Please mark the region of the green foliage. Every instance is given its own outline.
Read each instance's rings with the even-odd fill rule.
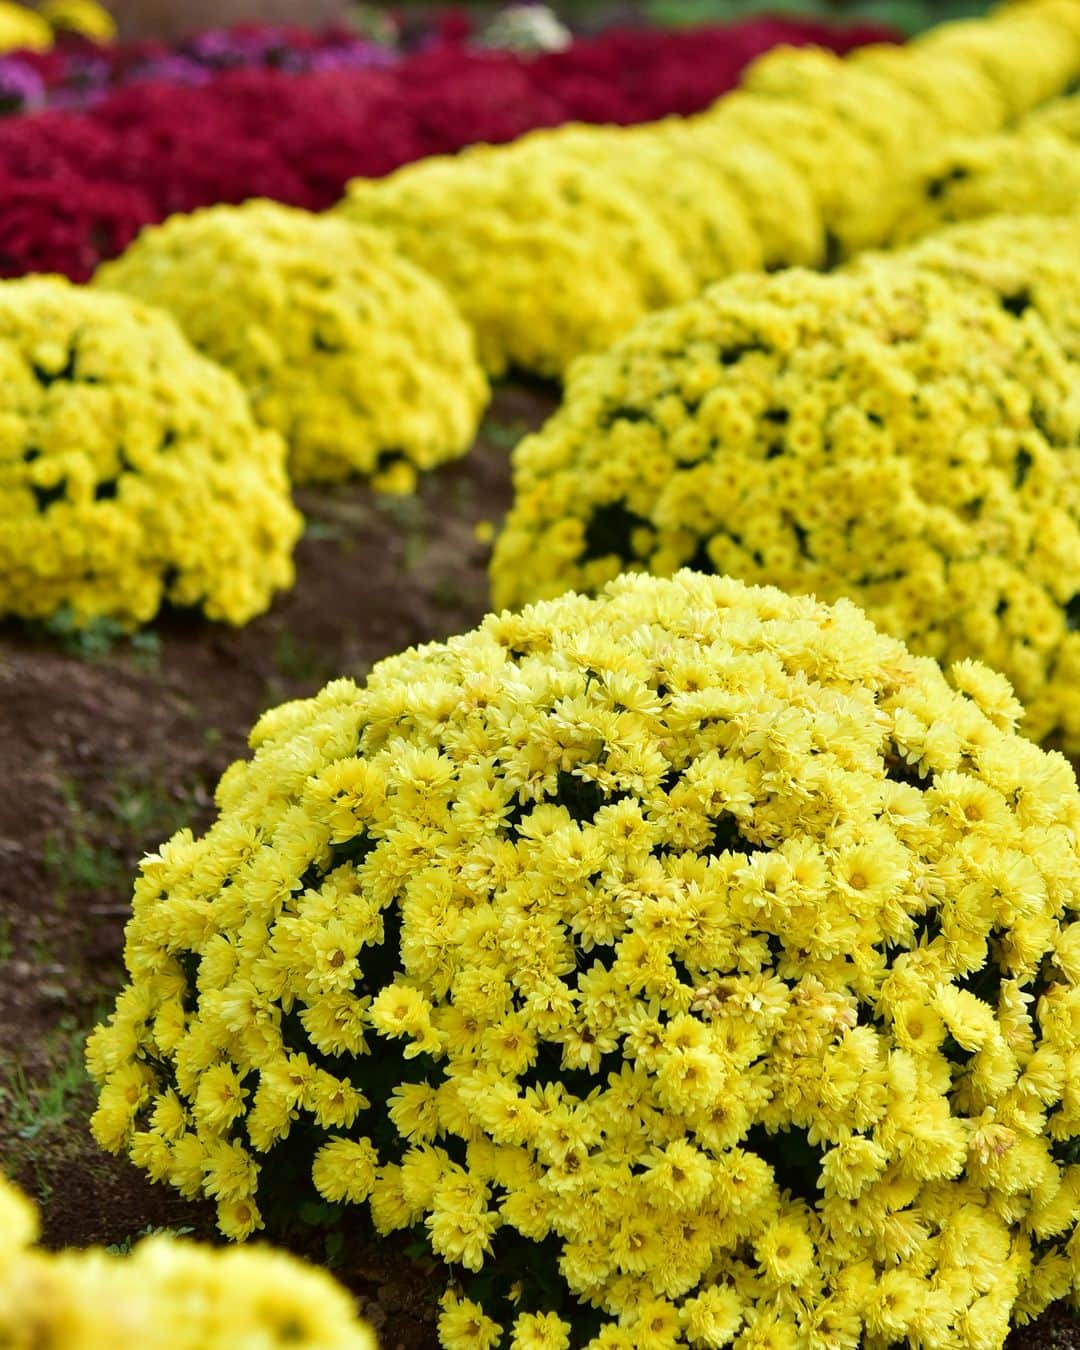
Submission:
[[[64,606],[39,625],[41,631],[51,639],[58,642],[62,650],[68,654],[89,661],[104,659],[126,649],[134,666],[147,670],[156,670],[160,665],[161,641],[157,634],[148,631],[132,633],[113,618],[102,616],[80,625],[71,606]]]
[[[678,27],[709,23],[727,23],[750,17],[779,15],[824,20],[834,19],[839,23],[879,23],[895,28],[907,36],[918,33],[938,23],[982,14],[987,8],[980,0],[898,0],[861,0],[852,4],[831,5],[819,0],[648,0],[644,9],[651,22],[667,26]]]

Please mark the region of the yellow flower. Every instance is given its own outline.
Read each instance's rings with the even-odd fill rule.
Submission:
[[[217,1221],[220,1231],[227,1237],[235,1241],[243,1241],[265,1226],[262,1217],[253,1200],[247,1198],[220,1200],[217,1207]]]
[[[336,1137],[321,1147],[314,1160],[312,1173],[315,1187],[323,1197],[331,1202],[348,1201],[358,1203],[367,1198],[375,1183],[377,1155],[371,1142],[365,1138],[357,1141]]]
[[[238,1142],[215,1141],[207,1146],[203,1166],[205,1194],[225,1202],[246,1200],[255,1195],[259,1169],[258,1165]]]
[[[718,1284],[706,1288],[699,1294],[683,1303],[681,1317],[684,1332],[691,1345],[717,1350],[733,1340],[742,1322],[743,1314],[742,1302],[735,1290],[728,1286]]]
[[[22,48],[44,52],[53,45],[53,35],[46,19],[23,5],[15,3],[11,0],[0,0],[0,52]]]
[[[448,1290],[442,1297],[438,1323],[440,1343],[447,1350],[495,1350],[502,1336],[502,1329],[494,1320],[487,1316],[479,1303],[459,1296],[453,1291]]]
[[[785,1220],[773,1225],[762,1234],[755,1246],[755,1255],[772,1280],[778,1284],[798,1286],[804,1283],[814,1267],[815,1253],[813,1243],[804,1228],[792,1220]]]
[[[570,1325],[562,1320],[556,1313],[523,1313],[516,1318],[512,1330],[511,1350],[567,1350],[570,1345]]]
[[[226,1130],[244,1110],[244,1100],[250,1094],[242,1085],[233,1068],[225,1063],[210,1067],[200,1078],[194,1105],[195,1116],[200,1126],[210,1134],[219,1134]]]

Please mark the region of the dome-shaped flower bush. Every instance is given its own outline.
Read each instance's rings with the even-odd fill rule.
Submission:
[[[743,78],[742,88],[750,93],[781,99],[793,105],[806,105],[827,112],[848,127],[876,153],[892,163],[909,156],[914,149],[932,140],[941,129],[932,103],[890,75],[880,73],[820,49],[794,49],[780,46],[751,64]]]
[[[827,245],[821,210],[806,175],[780,152],[751,134],[725,135],[714,115],[693,118],[669,119],[656,125],[655,134],[666,150],[688,166],[703,186],[700,195],[711,197],[719,186],[726,200],[732,193],[753,227],[755,251],[764,266],[771,269],[786,266],[820,266],[826,258]],[[719,255],[727,261],[723,275],[750,268],[749,257]],[[666,182],[662,175],[653,182]],[[692,204],[687,213],[692,215],[695,208]]]
[[[242,389],[231,375],[194,351],[168,315],[125,297],[88,291],[56,278],[38,278],[0,284],[0,613],[43,618],[67,606],[78,623],[102,615],[133,624],[151,619],[163,601],[202,608],[208,617],[241,624],[266,608],[274,591],[293,582],[291,554],[301,523],[290,501],[281,438],[258,427]]]
[[[606,354],[579,363],[571,373],[561,410],[514,452],[515,500],[491,564],[495,605],[518,604],[575,589],[591,590],[628,567],[668,576],[684,564],[830,600],[849,595],[883,628],[942,661],[976,656],[1009,676],[1028,708],[1027,732],[1080,747],[1080,367],[1070,362],[1032,307],[1017,317],[991,290],[886,259],[855,274],[823,277],[801,272],[731,279],[686,305],[649,318]]]
[[[948,25],[901,50],[872,49],[843,60],[823,50],[777,48],[751,65],[739,93],[717,105],[711,116],[715,123],[762,135],[802,168],[814,187],[836,253],[846,256],[894,237],[911,238],[946,220],[987,213],[1013,201],[1007,192],[958,208],[941,199],[943,184],[950,187],[958,176],[938,143],[948,133],[988,133],[1066,87],[1080,72],[1080,43],[1072,7],[1050,5],[1045,8],[1000,10],[989,23]],[[793,125],[806,108],[814,124]],[[981,146],[975,155],[1001,154]],[[1022,181],[1032,182],[1032,169]]]
[[[840,116],[827,108],[741,89],[725,98],[695,121],[697,132],[707,142],[711,136],[717,144],[760,144],[785,161],[807,183],[825,232],[826,256],[830,261],[878,242],[888,219],[888,181],[896,169]]]
[[[308,1176],[329,1204],[368,1203],[379,1231],[412,1228],[477,1286],[446,1298],[440,1333],[447,1350],[496,1345],[498,1324],[517,1323],[513,1347],[739,1347],[887,1345],[999,1347],[1008,1326],[1075,1288],[1080,1089],[1074,1030],[1080,1006],[1080,797],[1068,762],[1015,734],[1019,707],[1005,679],[970,661],[950,674],[877,632],[859,610],[684,571],[674,578],[620,577],[595,600],[575,595],[487,619],[475,632],[380,662],[362,688],[345,679],[264,715],[252,734],[253,758],[230,767],[217,790],[218,819],[201,839],[183,830],[142,864],[125,949],[131,981],[87,1050],[102,1095],[92,1125],[98,1139],[188,1195],[216,1196],[224,1230],[241,1235],[260,1222],[254,1207],[281,1194],[294,1211]]]
[[[33,1246],[38,1220],[32,1205],[0,1175],[0,1343],[8,1350],[239,1350],[306,1350],[375,1350],[375,1338],[357,1318],[352,1300],[327,1274],[282,1253],[259,1249],[223,1251],[160,1235],[140,1241],[129,1255],[120,1257],[98,1249],[49,1253]]]
[[[880,242],[898,246],[951,223],[985,217],[1005,209],[1010,213],[1043,216],[1073,214],[1080,203],[1080,147],[1054,132],[1035,128],[1018,133],[951,141],[915,158],[896,179],[890,201],[892,220],[881,232]]]
[[[651,202],[603,166],[560,148],[558,137],[536,135],[506,147],[478,147],[451,158],[434,158],[410,165],[379,181],[353,180],[339,210],[347,218],[388,229],[404,254],[444,283],[476,331],[481,360],[489,371],[499,375],[511,365],[556,376],[580,353],[606,347],[648,311],[689,297],[696,289],[691,268]]]
[[[357,473],[376,476],[376,485],[414,486],[415,473],[462,454],[472,445],[487,398],[487,384],[476,357],[472,332],[440,285],[398,254],[389,235],[334,217],[320,216],[258,200],[240,207],[220,206],[172,219],[143,233],[121,258],[100,268],[94,284],[131,294],[170,311],[195,346],[233,372],[247,389],[257,420],[281,432],[289,444],[291,476],[297,481],[336,480]]]

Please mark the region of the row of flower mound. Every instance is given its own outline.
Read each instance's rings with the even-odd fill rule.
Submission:
[[[253,69],[229,71],[197,88],[162,81],[119,88],[88,109],[56,109],[0,122],[0,277],[52,270],[84,281],[99,260],[117,255],[144,225],[179,211],[260,196],[317,211],[338,200],[349,178],[380,176],[424,156],[453,152],[472,142],[505,142],[531,129],[577,120],[629,123],[698,111],[734,85],[745,64],[778,42],[823,44],[841,51],[888,35],[881,27],[839,29],[806,21],[759,19],[689,32],[626,30],[575,42],[566,50],[531,57],[443,44],[384,69],[318,69],[305,73]]]
[[[1080,382],[1076,217],[1057,218],[1077,107],[1043,105],[1080,74],[1080,5],[1033,0],[890,52],[770,55],[706,117],[625,132],[577,127],[402,170],[321,218],[268,202],[212,209],[150,231],[87,288],[36,277],[0,287],[5,513],[0,579],[28,607],[151,614],[163,595],[238,622],[285,582],[296,529],[287,478],[369,473],[391,488],[466,440],[485,399],[485,373],[513,365],[568,376],[563,409],[515,452],[515,505],[493,561],[496,602],[527,605],[266,714],[216,791],[217,819],[200,839],[183,829],[141,864],[124,951],[130,982],[88,1044],[96,1139],[188,1197],[210,1196],[227,1237],[287,1227],[311,1199],[331,1224],[363,1205],[379,1234],[403,1230],[453,1267],[438,1326],[445,1350],[885,1350],[999,1350],[1009,1329],[1080,1289],[1080,794],[1066,759],[1034,738],[1077,747]],[[993,192],[1016,175],[1027,216],[962,224],[890,254],[849,254],[1000,205]]]
[[[962,140],[998,131],[1067,88],[1080,74],[1080,8],[1067,0],[1002,8],[986,23],[946,25],[901,48],[868,47],[841,60],[822,51],[780,48],[751,65],[739,89],[699,116],[628,129],[574,127],[534,133],[504,147],[474,147],[455,156],[422,160],[383,179],[354,181],[340,210],[351,219],[388,229],[408,256],[444,282],[476,329],[483,363],[496,374],[512,365],[558,377],[579,353],[606,347],[649,311],[684,301],[732,272],[797,265],[820,266],[964,213],[993,212],[1003,203],[977,191],[1001,156],[1013,156],[1018,173],[1050,177],[1048,158],[1068,164],[1068,183],[1076,188],[1080,151],[1055,129],[1026,132],[1023,146],[994,138],[982,148],[987,164],[972,186],[970,172],[942,155],[978,154],[978,145]],[[1028,194],[1032,210],[1070,201],[1066,189],[1040,197],[1041,179]]]
[[[160,1236],[141,1241],[130,1255],[121,1258],[98,1250],[51,1254],[34,1247],[38,1219],[31,1204],[0,1175],[0,1341],[7,1350],[187,1350],[257,1350],[375,1350],[375,1339],[356,1317],[351,1300],[324,1272],[307,1267],[290,1257],[256,1249],[224,1252]]]
[[[131,982],[87,1049],[102,1094],[91,1125],[98,1140],[188,1196],[214,1196],[224,1232],[239,1239],[321,1197],[332,1215],[366,1204],[378,1231],[409,1230],[455,1268],[439,1323],[445,1350],[673,1350],[678,1346],[829,1350],[906,1345],[932,1350],[997,1350],[1010,1327],[1080,1288],[1075,1220],[1080,1212],[1080,795],[1067,761],[1017,734],[1018,705],[1003,677],[972,661],[942,668],[877,631],[859,610],[684,570],[672,579],[623,575],[594,598],[572,595],[488,618],[475,632],[380,662],[362,688],[345,679],[263,715],[252,735],[253,758],[230,767],[217,789],[218,819],[201,839],[183,830],[142,863],[125,948]]]
[[[844,60],[790,50],[754,65],[744,88],[703,117],[623,131],[572,127],[417,165],[380,182],[358,182],[340,211],[322,217],[266,201],[210,208],[145,231],[124,256],[98,270],[93,292],[41,277],[0,286],[0,354],[6,373],[0,610],[37,618],[67,607],[79,623],[103,614],[131,624],[149,620],[164,600],[239,624],[261,611],[292,578],[291,554],[301,523],[289,500],[289,483],[368,475],[379,489],[410,490],[418,473],[468,449],[488,397],[481,360],[496,373],[510,362],[549,373],[625,334],[650,309],[697,294],[710,279],[787,264],[824,265],[838,248],[902,237],[914,226],[994,210],[1007,186],[1030,212],[1063,210],[1080,178],[1076,99],[1044,107],[1017,131],[932,145],[931,124],[956,130],[1013,118],[1080,70],[1080,11],[1066,0],[1041,0],[979,24],[958,25],[902,49],[870,48]],[[625,563],[667,570],[706,553],[682,522],[661,546],[651,534],[642,480],[632,509],[601,473],[602,484],[533,504],[529,447],[519,454],[519,509],[501,546],[497,570],[530,553],[515,582],[522,598],[604,579]],[[956,643],[1001,664],[1033,702],[1040,735],[1060,723],[1074,739],[1076,715],[1038,702],[1071,610],[1029,609],[1000,577],[993,599],[1014,606],[1009,617],[968,615],[950,639],[925,639],[936,655]],[[1070,556],[1071,533],[1043,541],[1028,588]],[[834,557],[826,594],[879,584]],[[606,429],[617,438],[649,439],[649,411],[636,408]],[[892,592],[924,583],[925,566],[895,552]],[[900,636],[919,640],[928,624],[905,614],[878,617]],[[911,115],[886,124],[872,111],[892,95]],[[939,558],[936,590],[959,596]],[[1027,544],[1012,540],[996,550],[1018,561]],[[886,161],[894,165],[891,192],[878,191]],[[838,177],[831,154],[861,169]],[[1049,683],[1062,689],[1070,677],[1067,661]],[[814,294],[833,295],[845,282],[825,281]],[[1029,496],[1043,480],[1038,472],[1021,486]],[[167,308],[197,353],[168,322]]]

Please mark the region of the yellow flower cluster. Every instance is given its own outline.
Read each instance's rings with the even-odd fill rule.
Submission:
[[[955,284],[968,280],[977,289],[992,291],[1006,310],[1018,317],[1030,310],[1046,326],[1071,361],[1080,361],[1080,296],[1075,285],[1080,259],[1080,181],[1073,215],[1038,216],[1000,215],[948,227],[906,248],[902,256],[904,264],[941,274]],[[848,266],[858,273],[887,262],[881,255],[868,254]]]
[[[375,1338],[357,1318],[351,1299],[328,1275],[289,1256],[267,1250],[218,1250],[158,1235],[140,1242],[128,1257],[113,1256],[100,1249],[54,1254],[33,1248],[38,1219],[31,1204],[0,1175],[0,1343],[8,1350],[208,1350],[375,1350]]]
[[[508,1299],[447,1292],[439,1329],[445,1350],[490,1350],[512,1322],[512,1350],[673,1350],[677,1346],[846,1350],[905,1342],[931,1350],[997,1350],[1009,1326],[1079,1287],[1080,1103],[1080,796],[1066,759],[1015,734],[1020,708],[1004,678],[969,660],[943,672],[877,631],[858,609],[685,571],[670,580],[624,575],[593,599],[571,594],[379,663],[362,688],[345,679],[266,714],[217,790],[218,819],[201,839],[183,830],[143,863],[125,946],[131,981],[87,1048],[101,1092],[92,1127],[98,1140],[189,1195],[214,1196],[227,1234],[251,1232],[289,1146],[328,1203],[367,1203],[380,1232],[423,1225],[433,1250]]]
[[[444,282],[477,332],[481,359],[496,374],[513,365],[558,377],[578,354],[604,348],[650,311],[686,299],[707,283],[744,270],[825,263],[891,239],[914,211],[911,226],[952,218],[935,196],[953,166],[929,169],[943,138],[991,134],[1080,78],[1080,4],[1075,0],[1033,0],[1001,8],[987,19],[943,25],[903,48],[864,48],[843,59],[817,50],[776,49],[749,68],[742,88],[700,116],[627,129],[567,127],[535,133],[507,146],[473,148],[459,155],[418,161],[379,181],[354,180],[339,213],[389,230],[407,256]],[[976,209],[997,209],[1000,197]]]
[[[872,257],[850,272],[825,277],[803,271],[729,279],[688,304],[650,317],[608,352],[575,365],[558,414],[514,451],[515,499],[491,565],[497,607],[595,587],[629,567],[667,576],[685,564],[828,599],[851,597],[884,629],[944,662],[974,655],[1009,676],[1028,708],[1026,731],[1080,750],[1080,375],[1075,278],[1080,252],[1075,225],[1031,218],[1014,224],[969,226],[954,240],[917,247],[913,254]]]
[[[473,441],[488,396],[487,383],[475,355],[473,334],[439,283],[400,256],[388,234],[262,200],[239,206],[215,206],[145,230],[121,258],[99,268],[94,284],[131,294],[171,312],[195,346],[233,372],[248,391],[257,420],[283,433],[290,447],[289,471],[294,481],[339,480],[356,473],[375,476],[375,486],[410,491],[417,472],[464,453]]]
[[[53,42],[53,33],[47,21],[35,12],[11,0],[0,0],[0,53],[21,48],[41,51],[50,48]]]
[[[301,522],[290,501],[281,438],[257,426],[243,391],[231,375],[193,350],[168,316],[121,296],[94,293],[56,278],[34,277],[0,284],[0,613],[43,618],[66,606],[79,623],[103,615],[131,625],[151,619],[163,601],[202,608],[208,617],[240,624],[266,608],[274,591],[293,582],[292,550]]]

